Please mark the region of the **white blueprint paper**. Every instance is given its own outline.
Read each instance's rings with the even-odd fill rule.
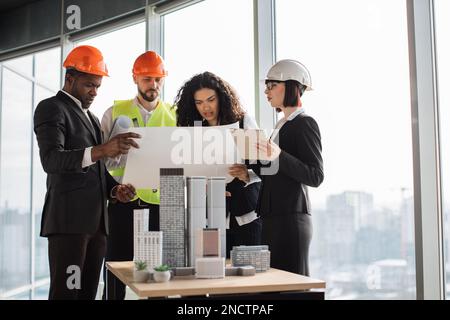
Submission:
[[[256,148],[256,143],[267,143],[267,138],[265,134],[264,130],[258,129],[230,129],[231,133],[237,146],[239,154],[243,159],[254,160],[270,160],[267,156]]]
[[[221,176],[226,177],[227,183],[233,179],[228,173],[229,165],[242,162],[237,152],[234,141],[229,129],[237,126],[200,127],[157,127],[131,128],[128,130],[140,134],[142,138],[136,140],[139,145],[139,149],[131,148],[128,154],[123,183],[130,183],[137,189],[159,188],[159,178],[160,168],[184,168],[184,176]]]

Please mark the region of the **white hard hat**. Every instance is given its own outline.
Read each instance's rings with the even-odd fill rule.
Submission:
[[[281,60],[276,63],[270,68],[268,72],[265,80],[281,81],[294,80],[305,86],[306,86],[306,90],[312,90],[312,83],[310,74],[306,67],[298,61],[290,59],[284,59],[286,60]]]

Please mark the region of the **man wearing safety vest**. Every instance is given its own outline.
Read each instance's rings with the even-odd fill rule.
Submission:
[[[106,111],[101,122],[104,138],[108,139],[118,117],[124,116],[130,119],[133,127],[149,127],[176,126],[176,111],[169,103],[163,102],[160,98],[160,94],[165,78],[168,74],[162,57],[153,51],[147,51],[139,56],[135,61],[132,69],[134,82],[137,86],[138,93],[134,99],[115,101],[113,106]],[[110,233],[108,237],[106,261],[129,261],[133,259],[133,213],[135,209],[149,209],[150,213],[149,224],[149,231],[159,231],[159,189],[137,189],[135,198],[130,203],[109,202],[108,208]],[[125,296],[125,287],[123,283],[114,277],[110,277],[108,283],[108,297],[106,297],[106,287],[103,294],[103,299],[123,300]],[[109,159],[106,164],[111,175],[120,183],[123,177],[126,160],[126,156],[122,155],[118,157]]]

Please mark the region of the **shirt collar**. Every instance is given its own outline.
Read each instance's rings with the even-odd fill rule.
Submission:
[[[304,113],[305,111],[303,107],[301,107],[295,111],[290,115],[286,118],[284,117],[279,120],[276,124],[275,128],[278,129],[280,129],[287,121],[291,121],[292,120],[300,114]]]
[[[303,108],[299,108],[290,115],[288,117],[286,120],[286,121],[290,121],[292,120],[300,114],[304,113],[305,112]]]
[[[82,108],[82,104],[81,101],[76,98],[67,92],[61,89],[61,93],[62,92],[72,99],[77,105],[84,113],[87,113],[88,109],[86,109]]]
[[[143,111],[147,114],[150,114],[154,112],[161,102],[161,100],[158,100],[158,102],[155,108],[151,111],[149,111],[143,106],[142,105],[139,100],[137,96],[135,96],[134,101],[133,101],[136,106],[137,106]]]

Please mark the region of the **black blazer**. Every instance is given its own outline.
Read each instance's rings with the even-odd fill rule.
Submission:
[[[244,188],[245,183],[237,178],[234,178],[231,182],[226,185],[226,191],[229,191],[231,193],[231,197],[226,197],[226,204],[227,214],[229,213],[232,217],[241,216],[255,210],[257,203],[258,196],[260,189],[261,182],[255,182]]]
[[[85,148],[101,144],[102,140],[99,120],[89,112],[92,125],[74,101],[63,92],[58,92],[56,96],[44,100],[39,103],[34,114],[34,127],[40,151],[40,157],[43,168],[47,175],[47,191],[42,215],[41,228],[41,236],[47,236],[53,234],[94,234],[103,223],[106,234],[108,231],[108,219],[106,207],[107,196],[117,183],[108,173],[102,160],[88,167],[82,169],[81,165]]]
[[[323,164],[321,153],[321,138],[319,128],[315,120],[308,116],[301,114],[291,120],[286,122],[279,131],[277,143],[282,151],[278,159],[278,170],[264,175],[264,167],[271,166],[271,168],[276,168],[275,161],[266,166],[257,165],[251,166],[254,170],[262,178],[262,184],[258,200],[256,211],[260,216],[277,215],[297,213],[306,213],[310,214],[310,205],[306,186],[318,187],[324,179]]]

